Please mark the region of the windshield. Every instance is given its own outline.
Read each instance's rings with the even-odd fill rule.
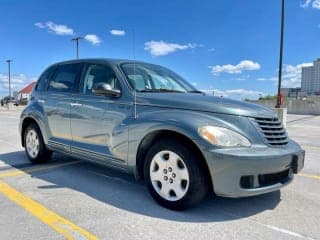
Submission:
[[[126,63],[121,66],[126,76],[131,87],[137,91],[142,92],[196,92],[196,89],[189,84],[179,76],[171,71],[163,67],[155,65],[142,63]]]

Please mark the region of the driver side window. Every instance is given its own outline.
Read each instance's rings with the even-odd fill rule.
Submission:
[[[92,91],[93,87],[100,83],[104,83],[108,84],[114,89],[120,90],[119,82],[113,70],[109,67],[104,65],[92,64],[87,67],[87,68],[86,72],[84,76],[81,93],[89,95],[93,95]]]

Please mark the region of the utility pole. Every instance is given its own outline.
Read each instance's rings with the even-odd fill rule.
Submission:
[[[8,75],[9,91],[9,96],[8,107],[10,110],[11,105],[10,107],[11,103],[11,64],[12,60],[6,60],[6,61],[8,64]]]
[[[284,24],[285,6],[285,0],[280,0],[282,1],[281,14],[281,28],[280,45],[280,49],[279,64],[278,81],[278,85],[277,102],[275,108],[280,108],[281,106],[281,91],[282,73],[282,65],[283,51],[283,47],[284,29]]]
[[[82,37],[74,37],[76,38],[72,38],[71,41],[76,42],[76,58],[79,59],[79,40],[82,40],[84,38]]]

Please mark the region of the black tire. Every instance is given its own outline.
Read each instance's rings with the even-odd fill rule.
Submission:
[[[183,210],[188,208],[194,206],[204,199],[208,192],[208,183],[206,173],[204,170],[203,165],[200,164],[201,159],[195,153],[189,145],[177,140],[161,139],[152,146],[147,153],[145,160],[144,167],[144,178],[146,182],[149,192],[156,202],[165,207],[174,210]],[[165,150],[172,151],[180,157],[184,162],[188,171],[189,175],[189,185],[188,189],[185,194],[181,199],[174,201],[168,200],[164,198],[157,192],[153,186],[150,175],[150,168],[153,157],[158,153]]]
[[[24,133],[24,137],[25,149],[26,154],[29,160],[33,163],[44,163],[50,160],[52,153],[52,151],[48,150],[45,145],[43,139],[41,132],[37,124],[33,123],[29,124]],[[29,131],[33,131],[32,130],[37,134],[39,142],[39,149],[37,154],[35,155],[37,156],[31,156],[28,151],[27,148],[27,135]]]

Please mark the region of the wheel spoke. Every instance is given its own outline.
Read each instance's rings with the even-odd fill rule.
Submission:
[[[170,199],[170,192],[169,194],[170,190],[171,190],[169,185],[165,183],[163,184],[162,185],[160,191],[160,192],[166,199]]]
[[[159,169],[163,169],[166,165],[166,163],[162,156],[157,154],[154,159],[155,163],[158,165]]]
[[[172,167],[176,165],[177,165],[177,160],[178,162],[179,156],[178,155],[172,152],[170,152],[169,157],[169,162]]]
[[[176,171],[178,179],[184,180],[188,180],[189,179],[189,175],[187,169],[185,168],[181,169],[179,168],[178,167]]]
[[[175,193],[177,198],[181,198],[185,195],[186,191],[186,189],[183,189],[181,185],[182,184],[176,183],[173,189],[173,190]]]
[[[151,181],[158,181],[162,182],[163,181],[163,177],[160,169],[156,170],[158,171],[152,171],[150,174]]]

